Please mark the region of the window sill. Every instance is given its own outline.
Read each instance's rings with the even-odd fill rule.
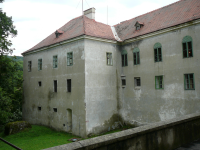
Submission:
[[[135,90],[141,90],[141,87],[137,86],[139,87],[135,87]]]
[[[127,86],[122,86],[122,88],[125,88]]]

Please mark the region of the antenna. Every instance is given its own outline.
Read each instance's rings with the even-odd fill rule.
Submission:
[[[107,26],[108,24],[108,4],[107,6]]]
[[[84,15],[83,12],[83,0],[82,1],[82,15]]]

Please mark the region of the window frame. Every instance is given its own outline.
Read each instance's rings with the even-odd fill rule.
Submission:
[[[121,54],[122,62],[122,67],[124,67],[128,66],[128,54],[126,50],[122,50]]]
[[[158,75],[160,76],[155,76],[155,89],[160,89],[164,89],[164,80],[163,75]],[[161,83],[162,87],[163,88],[160,88],[160,78],[162,78],[162,85]],[[157,88],[157,81],[156,83],[157,79],[158,77],[159,79],[158,81],[159,87]]]
[[[139,77],[134,77],[134,79],[135,85],[134,83],[135,87],[135,88],[140,87],[141,87],[141,78]],[[139,78],[140,85],[136,84],[139,83],[137,81]]]
[[[121,83],[122,87],[124,87],[126,86],[126,79],[121,79],[122,85]],[[124,83],[125,83],[125,84],[124,85]]]
[[[109,66],[113,66],[113,62],[112,53],[110,52],[106,52],[106,64]],[[110,58],[110,56],[111,56],[111,57]]]
[[[32,68],[32,61],[28,61],[28,72],[31,72]]]
[[[189,74],[184,74],[184,89],[187,90],[195,90],[195,80],[194,73],[187,73]],[[193,75],[193,88],[190,87],[191,86],[190,82],[191,80],[190,79],[190,75]],[[187,89],[186,77],[187,75],[188,77],[189,84],[188,82],[189,85],[189,89],[188,87]]]
[[[193,41],[191,36],[185,36],[182,41],[182,48],[183,58],[190,58],[194,56],[193,49],[193,42],[191,41]],[[188,43],[191,42],[191,48],[192,56],[189,56],[189,52]],[[184,48],[184,44],[186,44],[186,49],[187,57],[184,57],[184,50],[185,52]]]
[[[38,59],[38,71],[42,70],[42,59]]]
[[[73,66],[73,52],[68,52],[67,55],[67,66]],[[70,64],[70,57],[71,59],[72,62]]]
[[[156,43],[155,45],[154,43],[154,62],[162,62],[163,61],[162,54],[162,45],[160,43]],[[160,50],[160,54],[159,53],[159,48]],[[159,55],[160,55],[162,57],[159,57]],[[156,50],[157,54],[155,52]],[[160,60],[158,59],[161,58]],[[157,57],[157,61],[156,59]]]
[[[54,55],[53,58],[53,68],[58,68],[58,55]],[[56,58],[56,59],[55,60],[55,58]]]
[[[140,51],[139,48],[135,48],[133,49],[133,65],[139,65],[140,64]],[[136,55],[136,61],[135,60],[134,54]],[[138,55],[137,55],[138,54]],[[135,63],[136,62],[136,63]]]

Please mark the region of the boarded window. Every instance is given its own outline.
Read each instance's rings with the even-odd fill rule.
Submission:
[[[67,79],[67,92],[71,92],[71,79]]]
[[[54,80],[54,92],[57,92],[57,80]]]
[[[72,66],[73,64],[73,53],[71,52],[69,53],[67,53],[67,66]]]

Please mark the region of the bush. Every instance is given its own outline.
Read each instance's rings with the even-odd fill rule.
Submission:
[[[11,134],[18,133],[20,131],[24,130],[26,128],[32,128],[31,124],[25,121],[18,121],[14,122],[11,122],[7,124],[6,123],[5,130],[4,131],[5,135],[10,135]]]

